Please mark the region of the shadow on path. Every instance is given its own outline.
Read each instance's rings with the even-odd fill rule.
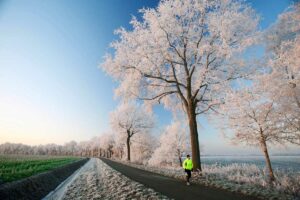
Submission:
[[[199,185],[192,184],[191,186],[186,186],[184,182],[174,178],[168,177],[147,171],[128,166],[120,163],[109,160],[110,159],[101,158],[102,162],[103,161],[114,169],[120,172],[127,177],[144,185],[147,187],[151,188],[158,192],[171,198],[178,199],[186,199],[190,200],[194,199],[201,200],[252,200],[257,199],[257,198],[233,193],[231,192],[215,188]]]

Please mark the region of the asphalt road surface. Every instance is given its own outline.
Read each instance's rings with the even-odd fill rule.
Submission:
[[[227,191],[215,188],[205,186],[201,185],[191,184],[193,185],[188,186],[182,181],[174,178],[168,177],[147,171],[128,166],[120,163],[109,160],[110,159],[101,158],[104,162],[113,168],[129,178],[157,191],[166,196],[170,198],[183,200],[181,199],[192,200],[194,199],[201,200],[253,200],[257,199],[257,198],[234,193]]]

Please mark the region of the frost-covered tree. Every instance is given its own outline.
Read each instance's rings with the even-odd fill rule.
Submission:
[[[114,133],[114,142],[115,140],[114,150],[115,154],[114,152],[115,157],[116,157],[122,160],[123,159],[125,159],[126,153],[126,136],[127,135],[123,134]]]
[[[35,153],[34,148],[32,146],[26,145],[19,143],[11,143],[7,142],[5,143],[0,145],[0,154],[24,154],[28,155],[33,154]]]
[[[60,149],[59,145],[52,143],[44,145],[45,151],[46,149],[46,154],[49,155],[60,155],[61,153],[61,147]]]
[[[132,149],[131,154],[133,155],[132,157],[132,161],[138,163],[142,164],[146,164],[150,158],[154,151],[155,146],[157,143],[156,138],[155,138],[150,134],[146,132],[142,132],[144,133],[138,134],[131,140],[131,145]]]
[[[300,35],[294,40],[282,43],[280,49],[278,49],[276,55],[278,57],[271,59],[270,64],[272,71],[268,74],[263,77],[265,77],[264,84],[269,86],[268,94],[272,97],[276,97],[276,102],[278,106],[277,112],[280,114],[282,130],[282,134],[286,134],[286,139],[295,144],[300,144],[300,55]]]
[[[64,151],[66,155],[75,155],[76,151],[78,150],[77,147],[77,142],[75,141],[71,141],[66,143],[65,144],[63,147],[63,151]]]
[[[183,123],[178,121],[174,121],[171,125],[167,126],[162,134],[159,139],[159,147],[155,149],[155,150],[149,162],[150,165],[163,166],[161,165],[169,166],[173,166],[173,167],[182,165],[181,157],[182,157],[184,153],[186,153],[190,151],[190,146],[187,133],[187,127],[185,127]]]
[[[134,17],[131,22],[133,29],[128,31],[122,28],[117,31],[121,40],[111,43],[115,51],[113,55],[107,55],[104,63],[100,66],[110,75],[117,80],[120,84],[116,91],[116,95],[128,99],[137,97],[144,100],[148,100],[153,103],[162,102],[167,107],[175,109],[183,109],[187,116],[190,133],[190,138],[192,150],[192,157],[195,168],[201,170],[197,123],[197,116],[215,109],[222,102],[222,90],[228,86],[231,80],[241,77],[246,73],[239,56],[244,50],[252,44],[257,33],[258,18],[253,9],[242,1],[230,0],[218,0],[214,1],[200,0],[165,0],[160,2],[156,9],[142,9],[142,21]]]
[[[100,142],[98,137],[95,137],[91,138],[91,139],[86,142],[88,142],[89,150],[89,155],[93,157],[96,156],[97,156],[98,150],[98,149],[100,146]]]
[[[112,156],[113,152],[113,148],[115,144],[114,136],[112,132],[111,131],[107,131],[109,132],[102,133],[100,137],[100,146],[104,151],[104,156],[107,156],[105,157],[110,158]]]
[[[264,155],[266,163],[267,168],[269,172],[269,177],[271,181],[275,180],[271,163],[268,150],[268,145],[279,143],[280,144],[284,144],[286,140],[282,135],[278,126],[278,116],[276,112],[276,106],[273,100],[268,98],[265,94],[264,90],[259,90],[257,85],[250,88],[246,88],[248,87],[241,88],[237,91],[228,92],[226,99],[226,103],[222,106],[224,110],[222,111],[226,114],[227,124],[229,129],[227,129],[229,133],[228,136],[232,140],[234,144],[244,144],[253,146],[260,147]]]
[[[276,102],[278,106],[278,113],[280,113],[282,132],[290,142],[300,144],[300,55],[300,3],[299,3],[292,6],[285,12],[279,16],[277,21],[266,33],[268,49],[267,55],[269,57],[267,65],[269,68],[264,76],[262,83],[269,86],[268,89],[269,96],[277,99]]]
[[[43,145],[38,145],[33,147],[34,150],[33,151],[35,155],[45,155],[46,153],[45,154],[45,149]]]
[[[146,106],[139,105],[136,103],[131,102],[129,103],[123,103],[118,106],[115,111],[114,111],[110,114],[110,118],[111,126],[114,132],[115,132],[121,135],[119,137],[126,138],[127,157],[127,161],[131,159],[130,148],[131,143],[131,139],[134,135],[143,133],[147,132],[152,128],[154,124],[154,120],[152,114],[144,107]],[[125,133],[125,137],[124,136]]]
[[[78,145],[80,149],[80,155],[83,156],[89,156],[90,154],[90,145],[88,141],[80,141]]]

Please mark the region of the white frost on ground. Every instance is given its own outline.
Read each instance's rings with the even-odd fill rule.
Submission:
[[[79,175],[85,171],[88,165],[86,164],[77,170],[70,176],[65,180],[56,188],[52,191],[45,197],[41,200],[53,200],[62,199],[62,198],[70,184],[72,184],[74,180],[78,178]]]
[[[216,187],[234,192],[257,196],[263,199],[282,199],[280,200],[288,199],[300,199],[300,172],[293,172],[289,173],[278,170],[274,170],[277,181],[272,184],[268,184],[267,175],[266,171],[259,168],[253,164],[240,164],[235,163],[223,166],[215,164],[216,165],[203,165],[203,172],[201,176],[197,173],[192,173],[192,177],[191,182],[193,183]],[[164,167],[166,168],[130,163],[123,161],[115,160],[117,161],[130,166],[149,171],[183,180],[185,179],[185,174],[182,168],[178,167]]]
[[[61,187],[64,188],[62,195],[58,196],[48,199],[62,199],[67,200],[86,199],[90,200],[95,199],[150,199],[168,199],[168,198],[153,190],[154,189],[147,188],[141,184],[130,179],[113,169],[99,159],[95,158],[92,158],[80,169],[75,178],[73,178],[71,182],[68,183],[67,187]],[[55,196],[55,191],[54,193],[50,196]]]

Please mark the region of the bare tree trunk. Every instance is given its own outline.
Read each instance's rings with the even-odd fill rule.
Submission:
[[[194,171],[196,169],[200,170],[200,172],[202,171],[200,157],[200,151],[198,137],[197,123],[195,110],[194,106],[190,106],[188,109],[188,118],[189,122],[190,136],[192,151],[192,158]]]
[[[180,150],[181,149],[177,149],[178,156],[180,167],[182,166],[182,162],[181,155],[182,157]]]
[[[275,181],[275,177],[273,171],[270,159],[267,147],[266,142],[262,134],[262,131],[261,134],[261,147],[265,157],[266,165],[268,169],[269,173],[269,178],[270,182],[271,182]]]
[[[294,98],[296,103],[298,107],[299,109],[300,107],[300,101],[298,97],[297,98],[296,87],[296,83],[292,89]]]
[[[128,135],[126,144],[127,146],[127,160],[130,161],[130,138]]]
[[[180,156],[179,157],[179,162],[181,168],[182,166],[182,160]]]
[[[269,171],[269,177],[271,182],[275,181],[275,177],[273,172],[270,160],[267,148],[265,147],[263,150],[265,156],[267,167]]]

